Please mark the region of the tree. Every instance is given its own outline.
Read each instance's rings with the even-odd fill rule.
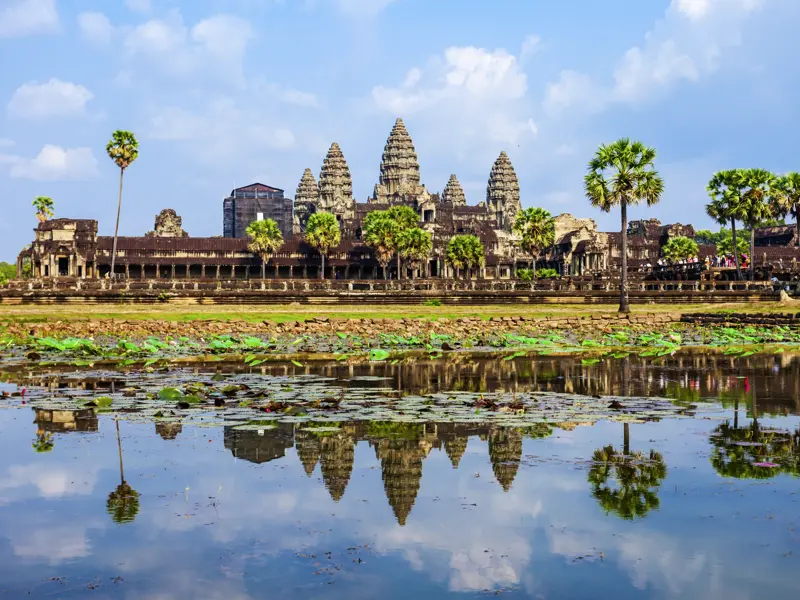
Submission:
[[[547,210],[540,208],[529,208],[521,211],[517,216],[512,230],[521,237],[520,245],[523,250],[533,257],[532,276],[536,280],[536,259],[538,254],[553,245],[555,241],[555,221]]]
[[[741,209],[742,180],[738,170],[725,170],[715,173],[706,188],[712,201],[706,205],[707,215],[721,225],[731,224],[732,246],[738,248],[736,229],[736,222]],[[739,253],[734,253],[737,281],[742,279],[740,266]]]
[[[283,244],[284,240],[281,232],[276,222],[270,218],[259,221],[254,221],[246,228],[246,233],[250,239],[248,247],[251,252],[258,254],[261,258],[261,279],[265,278],[266,265],[271,255],[275,253]]]
[[[795,219],[795,244],[800,246],[800,172],[791,172],[778,178],[774,191],[775,213],[782,215],[791,214]]]
[[[398,205],[392,207],[386,211],[388,217],[396,223],[397,227],[397,234],[395,246],[395,250],[397,257],[397,273],[398,281],[401,277],[401,252],[400,250],[401,240],[404,233],[413,229],[418,229],[420,219],[418,214],[408,206]]]
[[[699,252],[697,243],[693,239],[682,236],[678,236],[669,239],[662,249],[664,258],[673,263],[691,258],[697,257]]]
[[[306,224],[305,241],[320,252],[322,258],[322,262],[320,274],[321,278],[325,279],[325,264],[326,258],[331,248],[338,246],[341,241],[341,233],[338,221],[333,214],[326,212],[316,212],[309,217]]]
[[[725,230],[721,228],[720,232],[713,232],[710,230],[700,230],[696,231],[694,239],[697,244],[708,245],[717,245],[721,237],[721,233]]]
[[[387,267],[393,256],[397,247],[400,228],[397,221],[391,218],[387,211],[373,211],[366,216],[363,225],[365,243],[373,249],[377,260],[382,267],[384,279],[387,279]]]
[[[622,518],[628,520],[645,517],[649,511],[659,507],[658,489],[667,474],[666,465],[661,454],[651,449],[648,454],[638,453],[620,452],[610,445],[593,452],[593,464],[589,471],[588,480],[592,487],[592,494],[606,513],[613,513]],[[615,481],[614,485],[609,484],[612,474]]]
[[[446,262],[456,269],[458,273],[462,269],[466,270],[468,277],[473,268],[479,267],[485,265],[485,255],[484,246],[476,236],[469,234],[464,235],[457,235],[451,238],[447,246],[445,256]]]
[[[720,255],[734,255],[734,249],[732,232],[728,229],[721,229],[719,240],[716,245],[717,253]],[[736,255],[736,260],[741,260],[743,256],[748,250],[748,241],[742,237],[738,237],[736,243],[737,250]]]
[[[739,175],[742,186],[742,201],[739,205],[739,218],[750,228],[750,281],[754,280],[755,254],[755,229],[764,222],[771,219],[775,216],[774,210],[776,205],[773,199],[775,193],[777,180],[774,174],[764,169],[747,169],[741,171]]]
[[[53,217],[54,215],[54,202],[51,197],[43,196],[38,196],[33,200],[32,204],[36,210],[36,215],[39,222],[43,222]]]
[[[639,142],[623,138],[609,145],[601,145],[588,165],[589,171],[585,177],[585,194],[594,206],[606,212],[617,206],[620,208],[621,222],[621,255],[620,312],[626,313],[630,312],[627,287],[627,207],[645,202],[649,207],[659,202],[664,189],[664,184],[654,165],[656,151]]]
[[[417,268],[427,260],[433,248],[432,238],[429,233],[418,227],[415,227],[401,232],[398,237],[398,255],[404,260],[409,262],[412,267],[412,279],[413,277],[413,269]]]
[[[32,447],[36,453],[46,453],[52,451],[54,447],[53,434],[49,432],[45,432],[37,435],[36,440],[32,443]]]
[[[125,480],[124,475],[122,452],[119,425],[119,421],[116,419],[116,432],[118,444],[119,463],[121,483],[109,495],[107,501],[107,511],[115,523],[122,524],[132,522],[136,517],[139,511],[139,493],[130,486]]]
[[[110,276],[113,277],[114,273],[117,245],[123,188],[123,178],[125,170],[138,158],[139,150],[138,142],[135,136],[132,132],[123,130],[117,130],[112,133],[112,138],[107,145],[106,150],[108,155],[120,169],[119,195],[115,229],[112,251]]]

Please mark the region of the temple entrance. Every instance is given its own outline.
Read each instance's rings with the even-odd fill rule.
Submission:
[[[429,262],[429,269],[430,277],[439,277],[438,266],[438,260],[432,260],[430,261]]]
[[[69,257],[58,257],[58,276],[69,276]]]

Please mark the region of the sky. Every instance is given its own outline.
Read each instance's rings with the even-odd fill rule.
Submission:
[[[603,214],[590,206],[581,191],[586,165],[598,145],[623,137],[636,138],[657,149],[656,165],[666,181],[660,205],[633,211],[633,217],[711,226],[704,212],[706,182],[717,169],[756,166],[778,172],[800,169],[795,142],[800,91],[800,41],[794,30],[800,7],[795,0],[331,0],[0,0],[0,260],[11,260],[32,238],[36,223],[31,202],[38,194],[54,198],[57,216],[99,219],[101,234],[113,234],[119,172],[104,151],[114,129],[131,129],[140,141],[140,158],[126,172],[120,234],[138,236],[153,228],[154,216],[163,208],[175,208],[191,236],[222,234],[222,200],[233,188],[257,181],[283,189],[292,197],[306,166],[317,176],[328,146],[338,141],[352,171],[356,200],[365,202],[378,178],[382,150],[395,119],[402,116],[420,156],[422,181],[432,193],[443,189],[451,172],[457,174],[472,205],[484,200],[490,168],[502,149],[508,153],[519,176],[523,206],[595,218],[602,230],[618,230],[618,214]]]

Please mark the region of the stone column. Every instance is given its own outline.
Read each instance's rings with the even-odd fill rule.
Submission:
[[[206,266],[207,265],[203,264],[201,266],[201,279],[205,279],[206,277]]]
[[[274,265],[274,275],[275,279],[278,279],[279,277],[279,267],[276,263],[276,265]]]
[[[129,279],[130,275],[129,264],[126,263],[125,266],[125,273],[126,279]]]
[[[308,277],[308,269],[306,264],[304,264],[303,267],[302,271],[302,275],[303,279],[307,279]]]
[[[21,279],[22,277],[22,266],[23,262],[21,257],[19,255],[17,258],[17,279]]]
[[[171,264],[170,267],[170,277],[173,281],[175,278],[175,273],[176,269],[175,268],[175,264]]]
[[[220,265],[216,265],[216,272],[215,277],[218,281],[220,278]]]

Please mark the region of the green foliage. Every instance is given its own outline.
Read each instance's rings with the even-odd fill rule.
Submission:
[[[540,208],[527,208],[518,214],[513,227],[514,232],[520,236],[520,247],[534,258],[534,265],[537,256],[543,251],[553,246],[555,239],[555,221],[547,210]],[[532,276],[535,276],[535,268]]]
[[[430,299],[432,300],[427,300],[424,304],[424,306],[436,307],[440,307],[442,304],[441,300],[437,299]]]
[[[593,463],[588,475],[588,480],[592,488],[592,494],[606,513],[610,513],[627,520],[645,517],[650,511],[659,507],[660,503],[657,492],[667,473],[666,465],[661,455],[652,449],[647,456],[641,453],[623,454],[610,445],[595,451],[592,458]],[[613,478],[614,484],[608,482]]]
[[[732,255],[734,251],[734,244],[731,230],[727,229],[721,229],[717,244],[716,243],[717,253],[721,255]],[[738,258],[741,262],[743,256],[748,250],[748,243],[745,235],[737,236],[736,245],[738,252]]]
[[[538,278],[555,278],[559,277],[557,270],[552,268],[543,268],[538,270]]]
[[[384,270],[391,260],[397,246],[401,229],[397,222],[388,216],[388,211],[373,211],[367,215],[363,224],[364,237],[365,243],[374,250],[376,258]]]
[[[402,205],[392,207],[386,211],[388,217],[397,223],[400,232],[418,227],[419,221],[420,221],[419,216],[412,208]]]
[[[316,212],[310,216],[306,225],[305,240],[308,244],[325,254],[333,247],[337,246],[341,240],[341,233],[338,221],[333,214],[325,212]]]
[[[584,180],[585,193],[592,205],[607,213],[614,207],[620,207],[623,233],[627,230],[627,206],[639,204],[643,202],[650,206],[658,203],[664,190],[664,182],[655,168],[656,151],[640,142],[624,138],[609,145],[601,145],[589,163],[588,170]],[[621,267],[620,311],[628,312],[627,282],[628,276],[627,269]],[[627,236],[623,235],[621,251],[624,265],[627,260]]]
[[[397,249],[401,258],[409,263],[416,268],[428,258],[433,248],[432,238],[430,234],[418,227],[413,227],[400,232],[397,239]]]
[[[117,130],[113,132],[111,140],[107,143],[106,150],[108,155],[123,172],[128,167],[138,158],[139,150],[139,145],[135,136],[132,132],[123,130]]]
[[[120,524],[130,523],[135,520],[140,508],[139,501],[139,493],[128,484],[123,481],[114,491],[109,494],[107,502],[107,512],[115,523]]]
[[[663,257],[671,262],[693,258],[698,256],[698,245],[693,239],[682,236],[678,236],[669,239],[662,249]]]
[[[589,171],[585,178],[585,192],[592,205],[606,212],[617,206],[626,205],[635,205],[645,201],[649,207],[659,202],[664,189],[664,183],[654,166],[656,151],[639,142],[624,138],[608,145],[601,145],[589,164]]]
[[[277,223],[273,219],[267,218],[267,219],[253,221],[246,229],[245,233],[250,239],[248,249],[252,252],[260,256],[262,261],[262,279],[264,276],[266,263],[271,255],[278,251],[284,242],[282,234]]]
[[[519,280],[525,282],[529,282],[533,280],[533,270],[525,268],[518,268],[516,272],[517,276]]]
[[[710,460],[713,467],[721,476],[750,479],[768,479],[782,473],[797,477],[800,473],[800,430],[793,432],[787,430],[763,428],[755,418],[749,426],[735,428],[727,421],[717,426],[709,438],[713,447]]]
[[[17,272],[16,266],[9,263],[4,262],[0,262],[0,285],[1,285],[12,279],[16,279]]]
[[[43,196],[38,196],[33,200],[32,204],[36,210],[37,218],[42,222],[53,217],[54,215],[54,202],[51,197]]]
[[[457,235],[451,238],[447,246],[445,258],[448,264],[457,269],[464,269],[468,271],[481,266],[485,263],[485,251],[483,246],[478,237],[470,234],[464,235]]]
[[[710,230],[696,230],[694,239],[697,244],[706,245],[717,245],[723,236],[723,231],[729,231],[722,227],[719,232],[713,232]]]
[[[53,434],[49,432],[45,432],[41,434],[38,434],[32,445],[32,447],[36,453],[46,453],[52,451],[54,447],[54,443]]]
[[[791,172],[777,178],[773,190],[774,212],[779,215],[792,215],[796,220],[800,219],[800,172]]]

